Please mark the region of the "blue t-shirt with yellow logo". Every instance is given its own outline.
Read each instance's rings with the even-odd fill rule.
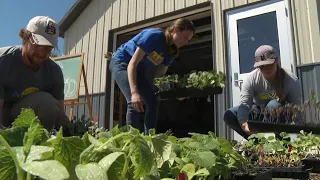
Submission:
[[[172,63],[172,59],[165,51],[165,47],[164,45],[165,41],[165,37],[164,32],[158,29],[154,28],[149,28],[143,30],[138,34],[127,42],[121,45],[113,55],[113,59],[127,63],[129,62],[138,46],[146,53],[146,54],[140,62],[138,68],[146,69],[152,67],[162,64],[169,67]]]

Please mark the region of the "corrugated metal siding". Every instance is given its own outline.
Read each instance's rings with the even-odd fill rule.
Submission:
[[[290,0],[291,4],[291,11],[293,19],[294,37],[295,41],[296,51],[297,65],[307,64],[316,62],[320,62],[319,55],[320,57],[320,34],[319,15],[319,11],[317,8],[317,0],[306,0],[300,1],[294,0]]]
[[[64,40],[64,54],[71,54],[79,52],[85,52],[84,63],[87,76],[88,89],[90,94],[95,93],[100,93],[105,91],[106,60],[104,59],[103,54],[107,51],[108,41],[108,34],[109,30],[130,24],[139,21],[190,6],[200,3],[206,2],[206,0],[129,0],[93,0],[86,8],[72,25],[68,29],[65,33]],[[84,83],[81,81],[80,95],[84,95]]]
[[[309,65],[305,66],[302,66],[297,68],[298,75],[301,83],[302,91],[303,101],[310,99],[309,93],[309,89],[310,90],[318,95],[320,91],[320,64],[318,63]],[[311,122],[315,121],[315,119],[311,119],[309,113],[309,112],[307,109],[306,118],[307,122]]]

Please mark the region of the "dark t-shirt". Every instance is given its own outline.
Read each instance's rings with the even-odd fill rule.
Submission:
[[[13,103],[27,95],[34,92],[41,91],[47,92],[51,94],[56,100],[64,100],[64,81],[62,72],[59,66],[51,59],[47,59],[37,72],[33,71],[23,64],[22,59],[21,46],[12,46],[0,48],[0,99],[3,99],[5,104],[9,104]]]

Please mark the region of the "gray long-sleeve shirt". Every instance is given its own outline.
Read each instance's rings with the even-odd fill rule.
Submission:
[[[240,104],[238,110],[238,114],[237,116],[239,121],[244,121],[248,120],[249,116],[249,110],[253,103],[259,106],[263,105],[266,106],[269,101],[273,99],[272,93],[275,93],[275,89],[268,82],[260,71],[261,70],[257,69],[251,72],[250,72],[246,79],[244,80],[240,96]],[[300,81],[298,79],[294,74],[285,70],[285,76],[283,88],[283,93],[284,97],[286,97],[285,101],[292,104],[301,105],[302,98]]]

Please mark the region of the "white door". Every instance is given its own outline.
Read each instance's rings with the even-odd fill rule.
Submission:
[[[228,58],[231,93],[231,106],[235,106],[239,105],[241,87],[243,81],[248,73],[255,69],[253,68],[254,60],[254,55],[255,51],[260,45],[267,44],[273,46],[276,50],[277,54],[280,55],[280,60],[281,66],[295,73],[295,69],[292,50],[291,32],[289,27],[289,19],[286,4],[284,0],[273,0],[230,11],[226,13],[228,53]],[[235,139],[239,139],[238,134],[235,132]]]

